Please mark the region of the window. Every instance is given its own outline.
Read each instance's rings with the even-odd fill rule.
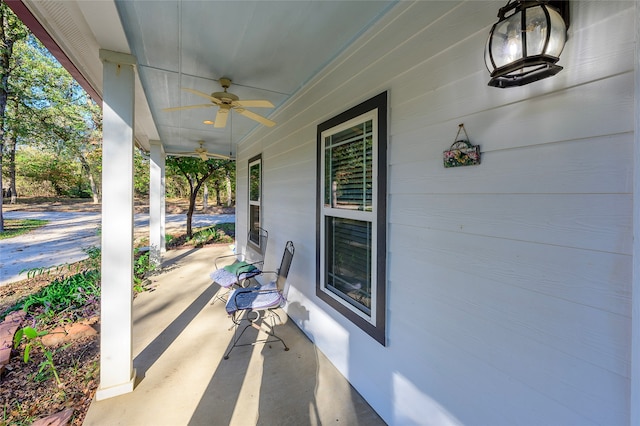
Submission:
[[[249,242],[260,248],[260,233],[256,231],[261,227],[261,205],[262,177],[261,156],[259,155],[249,160],[249,181],[248,185],[249,191]]]
[[[318,156],[317,259],[317,296],[353,322],[382,344],[385,344],[386,278],[386,177],[387,115],[387,94],[385,92],[319,125],[317,131]]]

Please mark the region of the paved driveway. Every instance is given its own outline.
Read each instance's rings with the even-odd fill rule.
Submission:
[[[38,268],[44,268],[76,262],[87,257],[84,249],[100,245],[100,238],[98,233],[101,217],[101,213],[53,212],[4,212],[4,219],[40,219],[49,220],[48,224],[32,232],[16,237],[0,241],[0,286],[26,278],[26,271]],[[193,228],[220,223],[235,222],[235,214],[225,215],[194,215],[192,222]],[[186,215],[182,214],[166,215],[166,230],[186,230]],[[134,232],[148,232],[149,214],[140,214],[134,217]]]

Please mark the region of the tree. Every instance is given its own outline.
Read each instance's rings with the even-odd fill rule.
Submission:
[[[216,201],[216,205],[222,205],[222,195],[225,194],[227,199],[227,206],[230,206],[232,197],[231,180],[235,180],[235,163],[229,162],[223,167],[221,167],[215,171],[211,178],[213,187],[215,191]]]
[[[192,217],[195,209],[197,194],[204,183],[217,171],[228,167],[233,161],[227,160],[210,159],[205,162],[198,158],[186,157],[168,157],[166,161],[166,165],[168,172],[183,175],[189,186],[189,205],[187,213],[187,237],[192,238]]]
[[[150,182],[150,170],[149,159],[144,157],[137,149],[134,153],[134,183],[133,181],[134,188],[134,192],[136,196],[146,196],[149,194]]]
[[[14,68],[14,47],[15,43],[26,38],[28,34],[28,30],[14,14],[10,10],[4,2],[0,2],[0,7],[0,110],[0,194],[3,194],[2,175],[2,167],[5,138],[5,114],[10,91],[9,84],[9,79]],[[3,200],[0,195],[0,232],[4,231],[3,210],[2,206]]]
[[[24,28],[25,36],[15,41],[12,46],[12,55],[8,63],[11,76],[7,79],[6,102],[1,124],[3,132],[2,140],[6,153],[3,163],[7,168],[9,173],[4,176],[8,179],[13,203],[17,194],[16,179],[16,152],[19,146],[31,146],[56,156],[61,161],[80,164],[79,173],[73,177],[75,190],[68,194],[60,186],[56,187],[56,192],[74,196],[83,195],[89,192],[93,195],[94,203],[98,202],[100,173],[101,113],[99,106],[93,102],[83,89],[39,41]],[[0,3],[0,7],[6,8],[5,3]],[[82,181],[82,174],[87,181]]]
[[[15,159],[16,161],[16,142],[18,129],[8,125],[5,134],[5,146],[7,147],[8,163],[8,167],[9,183],[8,188],[10,191],[11,196],[10,203],[14,205],[17,201],[16,174]],[[15,108],[18,109],[16,98],[13,98],[11,103],[13,103]],[[8,118],[5,122],[9,121]]]
[[[17,160],[17,165],[20,175],[36,183],[50,182],[57,196],[65,195],[69,193],[74,185],[77,185],[77,168],[75,164],[64,160],[52,153],[43,152],[39,152],[34,149],[25,149],[20,151]]]
[[[95,151],[100,152],[101,138],[101,113],[100,109],[73,78],[34,36],[30,35],[25,42],[17,46],[17,60],[20,65],[12,82],[15,95],[15,107],[9,110],[8,123],[16,135],[14,149],[17,142],[33,146],[54,154],[65,161],[81,164],[80,172],[87,179],[94,202],[98,202],[98,186],[95,181],[99,180]]]

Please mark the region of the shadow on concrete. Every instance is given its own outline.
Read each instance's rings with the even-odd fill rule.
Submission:
[[[219,287],[217,284],[211,283],[182,313],[143,350],[134,358],[134,366],[137,371],[137,383],[143,379],[146,372],[158,359],[184,330],[195,317],[207,304]]]
[[[279,312],[285,323],[276,326],[276,332],[291,349],[284,352],[281,342],[259,343],[254,346],[242,346],[234,348],[229,359],[220,361],[189,421],[189,426],[218,424],[223,425],[258,425],[269,426],[339,424],[376,426],[385,424],[375,412],[315,346],[312,342],[284,312]],[[249,327],[240,340],[244,343],[255,342],[266,337],[265,333]],[[303,323],[309,320],[309,311],[299,303],[290,303],[287,309],[294,310]]]
[[[291,350],[285,352],[280,342],[234,348],[229,360],[222,359],[233,338],[232,324],[222,304],[210,305],[209,301],[220,286],[210,281],[211,259],[225,251],[220,246],[195,250],[184,260],[185,253],[174,253],[183,259],[179,266],[157,276],[157,291],[140,294],[134,301],[134,361],[139,377],[133,392],[101,401],[93,401],[84,421],[85,426],[148,424],[161,425],[300,425],[313,424],[384,425],[382,421],[366,402],[298,327],[305,327],[309,314],[308,309],[294,302],[287,307],[301,323],[297,325],[282,311],[278,311],[285,324],[276,326],[276,332]],[[252,341],[266,337],[252,328],[242,337]]]

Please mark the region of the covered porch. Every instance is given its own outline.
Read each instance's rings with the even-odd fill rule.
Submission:
[[[564,70],[553,77],[506,89],[489,86],[485,51],[492,26],[505,1],[351,1],[329,2],[52,1],[12,0],[9,5],[45,39],[104,107],[103,196],[103,266],[101,384],[87,422],[139,424],[260,423],[373,423],[360,410],[352,385],[388,424],[504,424],[623,425],[640,423],[640,232],[640,128],[639,5],[628,0],[558,2],[568,14],[567,41],[558,63]],[[284,332],[292,352],[266,346],[234,352],[228,363],[219,359],[231,339],[222,307],[207,305],[215,291],[208,279],[211,255],[169,253],[164,261],[184,266],[167,271],[154,297],[170,289],[178,291],[156,305],[142,297],[131,303],[132,153],[135,145],[151,156],[151,246],[162,256],[164,160],[167,155],[221,156],[236,159],[236,230],[240,241],[256,225],[270,231],[265,264],[273,265],[287,240],[296,244]],[[360,196],[338,202],[338,168],[326,167],[344,137],[359,155],[352,158],[368,179],[344,179],[339,188],[366,181]],[[442,156],[457,140],[461,123],[483,160],[472,167],[445,167]],[[340,288],[327,277],[338,263],[359,268],[364,279]],[[221,97],[241,100],[232,115]],[[229,95],[218,92],[232,79]],[[324,373],[338,370],[335,382]],[[348,248],[360,247],[358,260]],[[349,292],[365,288],[363,298]],[[159,400],[162,410],[148,404]]]
[[[360,424],[373,425],[385,424],[341,374],[284,313],[280,315],[284,323],[276,328],[291,350],[284,352],[280,344],[260,344],[235,348],[227,361],[222,358],[231,343],[234,331],[229,331],[231,323],[220,300],[212,305],[211,301],[220,287],[208,278],[212,267],[211,259],[230,252],[227,244],[207,248],[167,251],[163,272],[152,278],[154,291],[139,294],[134,301],[133,330],[133,365],[137,372],[135,392],[93,402],[85,420],[84,425],[153,424],[157,425],[264,424]],[[255,341],[258,335],[249,329],[243,338],[243,342]]]

